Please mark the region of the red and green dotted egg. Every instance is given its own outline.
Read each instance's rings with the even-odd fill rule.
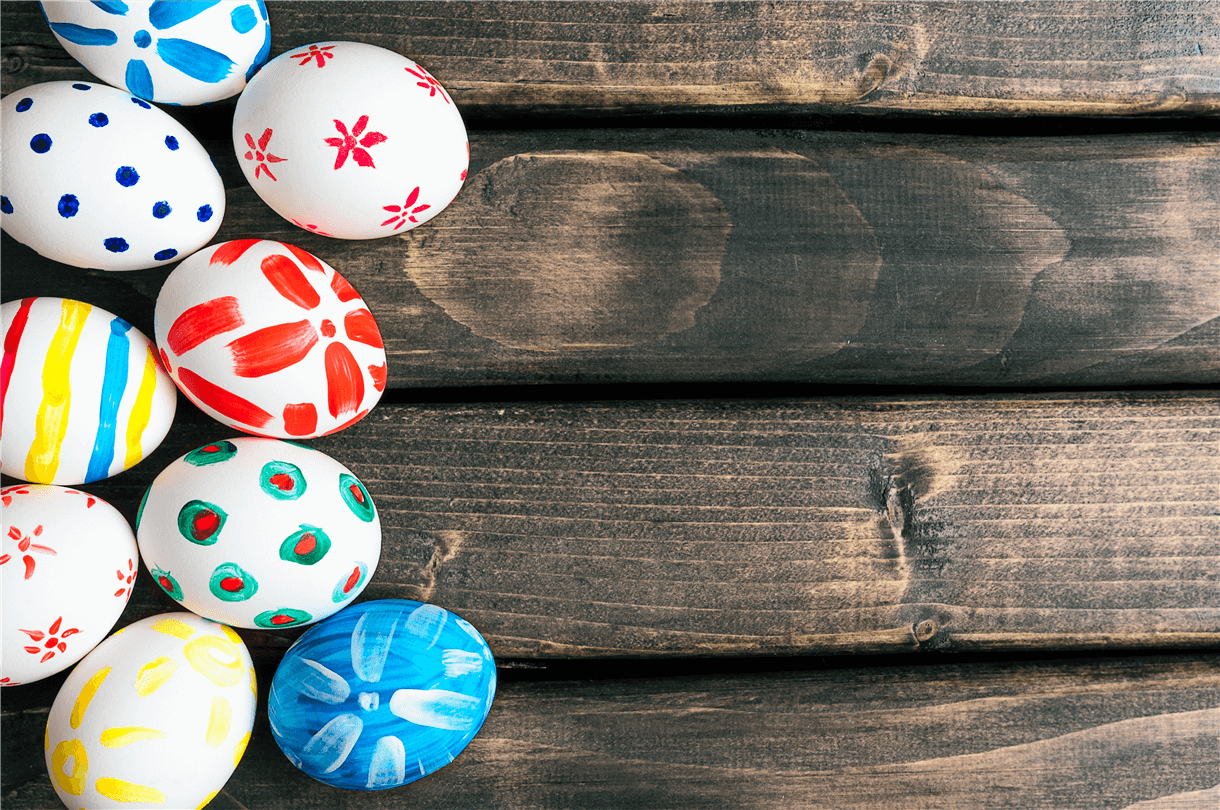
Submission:
[[[329,615],[357,596],[367,584],[380,556],[380,520],[368,489],[355,475],[324,453],[296,443],[266,438],[242,437],[197,447],[166,468],[144,495],[137,518],[137,533],[145,560],[157,584],[167,595],[200,615],[238,627],[275,629],[311,623]]]

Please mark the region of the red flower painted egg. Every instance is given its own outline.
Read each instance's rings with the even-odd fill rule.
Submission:
[[[322,42],[291,49],[265,65],[253,78],[237,102],[232,134],[235,153],[248,181],[267,205],[297,226],[338,239],[368,239],[400,234],[434,217],[454,199],[466,177],[470,154],[467,134],[456,105],[439,82],[420,65],[388,49],[357,42]]]
[[[279,438],[309,438],[332,433],[357,422],[377,403],[386,385],[387,367],[382,338],[372,314],[351,284],[335,270],[301,248],[269,240],[237,240],[206,248],[183,261],[167,278],[156,301],[154,328],[161,359],[180,390],[205,412],[230,427],[260,436]]]

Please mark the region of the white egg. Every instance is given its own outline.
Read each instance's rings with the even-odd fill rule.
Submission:
[[[61,687],[49,714],[44,742],[46,767],[58,796],[68,808],[124,807],[134,804],[164,808],[199,808],[217,794],[232,774],[248,744],[255,715],[257,689],[253,665],[245,644],[233,630],[189,613],[171,613],[149,617],[117,631],[80,662]]]
[[[0,226],[14,238],[47,258],[77,267],[119,271],[150,268],[184,258],[208,243],[220,227],[225,207],[224,185],[204,148],[184,126],[143,99],[97,82],[48,82],[13,91],[0,102],[0,127],[4,146],[0,206]]]
[[[272,629],[311,624],[343,608],[364,589],[380,558],[381,526],[373,501],[362,483],[344,466],[321,451],[274,439],[243,437],[202,446],[167,466],[149,487],[137,518],[137,538],[142,556],[155,581],[169,596],[197,614],[238,627]]]
[[[270,48],[270,25],[263,0],[224,0],[220,2],[173,2],[142,0],[85,3],[74,0],[43,0],[42,7],[53,33],[66,50],[99,79],[150,101],[180,105],[196,105],[235,96],[244,88],[251,75],[267,60]]]
[[[75,664],[107,635],[126,606],[137,574],[138,551],[134,533],[124,517],[114,507],[93,495],[57,486],[19,485],[0,489],[5,531],[0,567],[3,572],[3,648],[0,663],[0,684],[7,686],[37,681]]]
[[[453,200],[465,179],[470,154],[466,131],[457,107],[443,87],[420,65],[392,51],[365,43],[322,42],[289,49],[261,69],[238,100],[233,123],[233,145],[248,182],[272,209],[301,228],[337,238],[366,239],[399,234],[431,219]]]
[[[1,308],[4,338],[2,389],[3,404],[3,442],[0,446],[0,472],[35,483],[74,485],[102,479],[129,469],[151,453],[167,435],[176,411],[177,389],[158,361],[153,343],[125,320],[96,306],[70,299],[43,297],[7,302]]]
[[[334,269],[302,249],[272,240],[235,240],[203,249],[176,267],[163,284],[156,301],[154,328],[163,363],[185,395],[211,416],[240,431],[280,438],[308,438],[336,432],[362,419],[379,400],[386,384],[387,368],[382,339],[373,316],[355,289]]]

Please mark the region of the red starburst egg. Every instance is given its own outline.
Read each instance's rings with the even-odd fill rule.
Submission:
[[[265,65],[250,82],[236,105],[232,136],[238,160],[251,186],[272,209],[299,227],[328,236],[347,239],[370,239],[402,233],[433,218],[453,200],[465,180],[469,161],[468,135],[454,101],[433,75],[409,58],[381,47],[355,42],[320,42],[291,49]]]
[[[373,315],[352,285],[331,267],[301,248],[275,241],[250,239],[227,242],[197,252],[177,266],[163,284],[156,302],[154,320],[156,342],[163,365],[182,392],[206,413],[233,428],[267,438],[309,438],[336,432],[362,419],[379,399],[386,385],[387,367],[382,339]]]
[[[138,552],[135,535],[123,515],[106,501],[84,492],[53,485],[21,484],[0,490],[3,507],[3,531],[0,570],[3,576],[3,646],[0,658],[0,684],[7,686],[38,681],[72,666],[103,640],[125,609],[138,572]]]

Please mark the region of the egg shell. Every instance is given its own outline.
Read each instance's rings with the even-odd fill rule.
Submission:
[[[298,247],[272,241],[240,240],[207,247],[177,266],[163,284],[155,305],[154,329],[163,363],[184,394],[209,415],[232,428],[258,435],[279,438],[310,438],[341,430],[363,418],[382,396],[387,372],[385,352],[376,321],[355,289],[333,268]]]
[[[321,451],[274,439],[244,437],[202,446],[170,464],[149,486],[137,517],[137,538],[141,554],[156,583],[172,598],[197,614],[238,627],[276,629],[313,623],[344,607],[365,588],[378,563],[381,545],[380,517],[366,488],[347,468]]]
[[[138,1],[85,3],[76,1],[44,0],[41,5],[53,33],[67,51],[100,80],[147,100],[178,105],[198,105],[238,95],[254,72],[267,60],[270,48],[270,25],[263,0],[225,0],[219,3]]]
[[[257,685],[250,655],[241,639],[232,629],[181,611],[149,617],[125,627],[97,646],[70,674],[56,696],[48,718],[44,743],[46,766],[56,793],[68,808],[104,808],[137,806],[187,809],[201,807],[224,786],[247,747],[255,716]]]
[[[454,199],[465,179],[469,160],[467,134],[459,112],[447,92],[423,67],[393,51],[364,43],[329,41],[296,47],[270,61],[252,80],[237,102],[233,124],[233,145],[246,178],[268,206],[298,226],[328,236],[347,239],[370,239],[402,233],[433,218]]]
[[[5,531],[0,566],[3,572],[3,644],[0,662],[0,684],[7,686],[38,681],[77,662],[109,633],[128,601],[137,572],[138,549],[133,531],[121,513],[102,499],[76,490],[56,486],[24,484],[0,489]]]
[[[101,308],[70,299],[43,297],[7,302],[0,307],[4,334],[3,366],[0,370],[0,396],[3,400],[3,443],[0,449],[0,472],[34,483],[73,485],[104,479],[136,465],[162,442],[172,423],[177,406],[177,388],[159,364],[153,343],[125,320]]]
[[[338,787],[356,790],[375,790],[395,787],[416,780],[453,761],[477,733],[489,713],[496,689],[496,667],[490,648],[476,629],[462,618],[438,606],[410,600],[376,600],[355,605],[307,630],[286,654],[275,672],[269,694],[268,712],[273,738],[291,762],[314,779]]]
[[[0,102],[0,128],[4,145],[0,206],[0,226],[14,238],[49,259],[82,268],[122,271],[151,268],[184,258],[209,242],[219,228],[225,209],[224,185],[207,152],[187,129],[158,108],[123,91],[93,82],[48,82],[12,92]]]

